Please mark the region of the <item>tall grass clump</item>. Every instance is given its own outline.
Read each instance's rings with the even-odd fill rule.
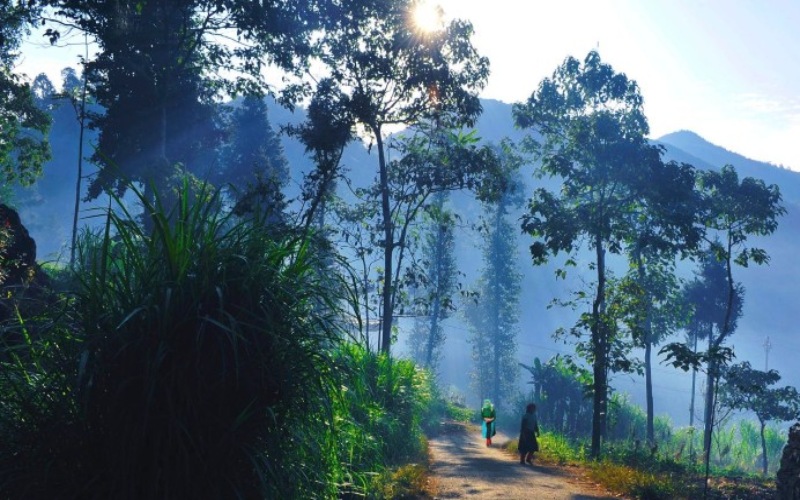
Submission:
[[[5,362],[3,381],[13,380],[21,389],[17,404],[2,404],[0,420],[4,449],[0,456],[0,484],[6,497],[19,498],[317,498],[336,496],[334,477],[337,465],[330,460],[327,424],[333,413],[329,395],[337,384],[329,354],[338,337],[335,321],[335,295],[320,285],[311,254],[303,239],[277,236],[257,218],[241,221],[221,211],[217,194],[204,190],[192,194],[185,185],[175,209],[167,213],[156,199],[154,203],[139,195],[148,223],[146,231],[122,205],[107,214],[105,230],[81,239],[67,314],[52,319],[43,340],[32,340],[26,358],[37,351],[36,342],[47,342],[48,356],[65,363],[63,374],[57,377],[40,361]],[[55,441],[49,443],[37,434],[49,427]],[[16,429],[9,426],[10,420],[29,418]],[[51,397],[35,395],[43,383]],[[38,408],[25,407],[32,401],[40,403]],[[11,450],[5,437],[13,437]]]
[[[427,372],[419,369],[410,360],[394,359],[383,353],[375,353],[357,344],[342,344],[337,351],[336,362],[343,379],[340,393],[334,395],[336,406],[334,427],[339,462],[343,464],[342,493],[365,493],[376,489],[376,481],[382,482],[380,474],[400,465],[425,459],[425,447],[422,426],[433,396],[432,382]]]

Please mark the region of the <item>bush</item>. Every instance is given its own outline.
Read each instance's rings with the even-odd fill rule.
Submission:
[[[332,412],[328,397],[336,381],[328,354],[336,339],[334,294],[319,287],[309,249],[302,240],[271,235],[258,220],[238,221],[219,212],[216,194],[203,191],[191,195],[185,187],[175,211],[169,214],[140,196],[153,228],[147,234],[124,209],[108,215],[105,232],[84,237],[78,252],[73,293],[64,296],[64,309],[39,319],[20,318],[16,327],[22,331],[39,330],[22,349],[3,353],[11,360],[2,364],[3,404],[0,408],[0,489],[11,498],[158,498],[311,497],[336,495],[329,478],[336,464],[317,463],[326,443],[317,438],[326,434],[324,419],[308,420],[306,416]]]

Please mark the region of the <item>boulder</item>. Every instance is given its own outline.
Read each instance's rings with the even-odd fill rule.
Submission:
[[[25,313],[26,317],[34,316],[49,307],[53,302],[50,292],[51,281],[36,262],[36,243],[22,223],[17,212],[8,206],[0,204],[0,325],[16,316],[16,312]],[[7,343],[10,338],[6,335],[3,339]]]
[[[30,284],[37,272],[36,257],[36,244],[26,228],[22,224],[18,213],[6,205],[0,203],[0,287],[18,286]]]
[[[789,429],[788,442],[784,448],[776,480],[777,491],[776,500],[800,500],[800,422],[797,422]]]

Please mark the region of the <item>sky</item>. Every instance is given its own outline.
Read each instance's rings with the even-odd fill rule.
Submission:
[[[581,59],[592,49],[598,50],[603,60],[639,83],[653,139],[678,130],[692,130],[709,141],[750,158],[800,170],[800,0],[555,0],[438,0],[447,15],[471,20],[475,29],[474,45],[491,61],[492,74],[483,96],[507,102],[524,101],[545,77],[549,77],[568,55]]]
[[[800,28],[800,0],[436,0],[447,16],[471,20],[475,28],[474,42],[481,54],[490,58],[492,74],[482,96],[510,103],[524,101],[544,77],[548,77],[567,56],[582,58],[592,49],[598,50],[603,60],[639,83],[653,139],[677,130],[691,130],[715,144],[748,157],[800,170]],[[30,41],[24,44],[20,70],[32,76],[44,71],[56,82],[61,67],[78,64],[79,47],[59,51]]]

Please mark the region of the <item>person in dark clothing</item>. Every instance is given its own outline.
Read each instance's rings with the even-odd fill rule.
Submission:
[[[540,433],[536,413],[536,405],[531,403],[526,406],[526,413],[522,416],[519,443],[520,464],[528,463],[532,465],[535,452],[539,451],[539,447],[537,437]]]

